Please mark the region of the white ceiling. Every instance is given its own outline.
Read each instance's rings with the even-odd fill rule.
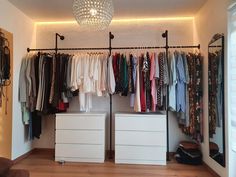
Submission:
[[[118,19],[125,18],[131,18],[162,17],[185,16],[192,16],[196,14],[196,13],[202,6],[207,0],[113,0],[114,4],[115,12],[114,18]],[[74,20],[72,12],[72,6],[73,0],[9,0],[10,2],[32,19],[36,21],[57,21]]]

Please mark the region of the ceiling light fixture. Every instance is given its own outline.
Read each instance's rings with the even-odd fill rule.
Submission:
[[[82,28],[90,30],[102,30],[108,27],[112,20],[114,12],[114,9],[112,0],[74,0],[73,7],[73,13],[77,22]]]

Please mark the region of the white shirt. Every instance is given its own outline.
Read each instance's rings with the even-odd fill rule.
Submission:
[[[114,72],[112,62],[112,56],[110,56],[108,60],[108,78],[107,76],[108,80],[107,78],[108,84],[108,90],[110,94],[113,94],[115,91],[115,85],[116,87]]]
[[[169,89],[169,109],[170,107],[172,111],[176,111],[176,87],[177,81],[176,64],[175,57],[174,53],[171,54],[170,69],[170,74],[171,78],[170,76]]]
[[[72,91],[74,91],[78,89],[77,87],[76,76],[76,68],[77,70],[76,65],[76,61],[78,56],[76,55],[74,56],[73,56],[71,64],[71,75],[70,86]]]
[[[98,77],[96,87],[97,96],[102,96],[101,84],[102,76],[102,63],[101,56],[99,56],[97,62],[98,73]]]
[[[91,93],[92,91],[92,80],[89,75],[90,61],[90,57],[87,53],[87,55],[85,55],[84,59],[84,63],[83,67],[84,65],[83,69],[84,67],[83,76],[83,90],[81,90],[85,93]]]
[[[101,82],[101,86],[100,84],[101,88],[101,91],[104,91],[102,92],[106,91],[106,84],[107,86],[106,81],[107,77],[106,79],[107,73],[107,58],[103,58],[105,57],[103,55],[102,62],[102,67]]]

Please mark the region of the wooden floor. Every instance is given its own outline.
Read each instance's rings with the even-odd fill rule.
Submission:
[[[43,152],[35,152],[25,159],[17,163],[13,168],[18,169],[26,169],[30,171],[30,177],[214,177],[204,166],[194,166],[184,165],[178,164],[172,160],[167,166],[154,166],[132,165],[116,165],[112,162],[107,162],[104,164],[99,164],[77,163],[68,163],[61,165],[53,161],[53,153]]]

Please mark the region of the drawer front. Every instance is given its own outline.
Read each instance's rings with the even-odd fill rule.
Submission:
[[[100,131],[94,130],[96,131],[88,130],[56,130],[56,143],[69,144],[89,144],[104,145],[105,143],[105,136],[104,131]]]
[[[164,115],[156,115],[156,117],[152,115],[152,116],[143,115],[142,117],[140,116],[134,117],[136,116],[128,116],[122,117],[118,115],[116,115],[115,120],[115,130],[125,130],[144,131],[166,131],[166,116]]]
[[[147,161],[166,161],[166,147],[154,147],[136,146],[116,146],[115,149],[115,159],[118,160],[130,160]]]
[[[105,115],[104,117],[100,116],[101,117],[94,115],[61,115],[63,116],[57,115],[56,120],[56,129],[74,129],[95,130],[104,130],[105,128]]]
[[[118,145],[132,145],[149,146],[166,146],[166,132],[146,132],[128,131],[116,131],[115,134],[115,144]]]
[[[56,144],[55,151],[55,156],[58,158],[77,158],[90,159],[88,158],[95,159],[100,159],[105,157],[105,150],[103,145],[87,145],[69,144]]]

